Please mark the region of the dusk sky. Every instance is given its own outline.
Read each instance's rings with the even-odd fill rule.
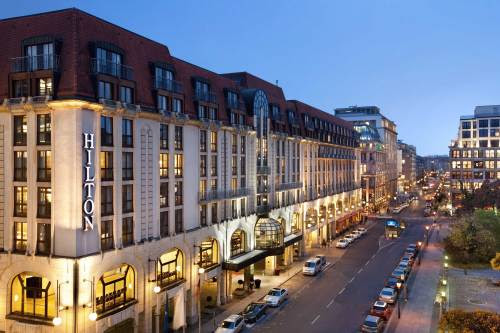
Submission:
[[[294,1],[290,0],[214,1],[33,1],[17,0],[4,3],[0,14],[3,18],[71,7],[76,7],[166,45],[173,55],[216,72],[246,71],[272,82],[278,81],[288,99],[298,99],[329,112],[335,108],[353,105],[377,105],[387,117],[396,122],[400,140],[416,145],[418,155],[447,154],[450,141],[456,136],[459,115],[473,114],[474,105],[500,104],[500,1],[395,1]]]

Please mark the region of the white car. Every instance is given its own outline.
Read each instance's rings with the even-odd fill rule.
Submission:
[[[269,306],[274,307],[278,307],[288,299],[288,290],[283,288],[272,288],[264,298],[264,302],[266,302]]]
[[[220,326],[216,329],[215,333],[234,333],[241,332],[245,326],[243,316],[234,314],[235,315],[231,315],[222,322]]]
[[[365,234],[367,233],[367,229],[362,227],[358,227],[360,228],[357,228],[357,231],[362,232],[360,233]]]
[[[339,248],[346,248],[349,244],[349,242],[348,241],[344,239],[341,239],[336,242],[336,247]]]
[[[361,233],[355,230],[356,231],[351,232],[350,236],[351,235],[354,236],[355,239],[357,239],[361,237],[362,235]]]
[[[349,243],[353,243],[355,239],[350,235],[348,235],[343,238]]]

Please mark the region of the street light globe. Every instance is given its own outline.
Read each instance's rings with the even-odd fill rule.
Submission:
[[[89,315],[89,320],[92,321],[96,321],[97,317],[97,313],[95,312],[91,312]]]
[[[445,291],[441,291],[441,296],[444,297],[446,296],[446,292]]]
[[[444,260],[446,260],[450,259],[449,258],[446,254],[444,258],[446,259]]]
[[[53,325],[56,326],[60,326],[62,322],[62,318],[57,316],[58,317],[54,317],[52,321]]]
[[[161,288],[161,287],[157,285],[153,288],[154,293],[158,294],[159,292],[160,294]]]
[[[425,227],[427,231],[428,229],[429,231],[430,227],[428,225]]]
[[[198,270],[199,275],[200,274],[203,274],[205,271],[206,270],[202,267],[201,266]]]
[[[447,281],[448,280],[444,279],[443,278],[442,283],[445,287],[447,283]]]
[[[418,243],[419,248],[422,244],[422,242],[420,240]]]
[[[399,290],[402,284],[399,280],[396,284],[396,285]]]
[[[448,263],[444,263],[444,267],[447,268],[448,268]]]

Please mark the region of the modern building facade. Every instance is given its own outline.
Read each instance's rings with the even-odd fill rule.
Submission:
[[[398,172],[400,169],[400,173],[398,181],[398,193],[402,193],[404,194],[408,193],[412,190],[416,183],[417,176],[416,157],[416,147],[405,143],[400,140],[397,141],[398,149],[398,155],[402,156],[398,160]]]
[[[417,182],[424,178],[425,171],[425,160],[423,156],[417,155],[416,158],[416,178]]]
[[[242,279],[245,285],[262,275],[270,275],[292,263],[295,258],[360,221],[362,209],[359,142],[352,124],[299,101],[286,99],[282,89],[246,72],[218,74],[173,57],[167,47],[76,9],[70,9],[0,21],[0,72],[5,79],[0,81],[0,186],[0,267],[0,330],[10,332],[159,332],[165,319],[174,330],[197,321],[203,309],[230,301]]]
[[[500,105],[490,105],[486,106],[477,106],[474,111],[474,115],[465,116],[461,116],[460,119],[457,139],[452,141],[450,148],[450,189],[452,197],[452,203],[456,204],[460,199],[464,191],[468,191],[479,188],[486,181],[492,181],[500,179]]]
[[[369,125],[377,129],[380,138],[383,144],[385,155],[385,161],[384,172],[386,172],[386,192],[389,198],[393,197],[397,192],[398,171],[397,170],[397,128],[395,123],[387,118],[382,114],[377,106],[364,106],[360,107],[356,106],[352,106],[347,108],[339,108],[335,109],[335,115],[349,122],[368,122]]]
[[[423,156],[424,168],[427,171],[445,172],[450,170],[450,156],[448,155],[432,155],[428,156]]]
[[[353,123],[355,130],[359,133],[359,137],[361,154],[360,166],[362,194],[364,208],[367,213],[375,213],[387,211],[389,201],[386,183],[387,183],[387,174],[385,169],[386,163],[386,151],[376,128],[371,126],[369,122],[359,121]]]

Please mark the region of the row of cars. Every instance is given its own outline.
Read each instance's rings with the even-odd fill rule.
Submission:
[[[367,233],[367,229],[365,228],[359,227],[347,235],[340,239],[336,242],[336,247],[339,248],[346,248],[356,240],[360,238],[366,234]]]
[[[379,294],[378,298],[372,306],[361,327],[361,332],[382,332],[386,321],[388,321],[393,311],[393,307],[396,303],[398,299],[398,296],[407,280],[419,251],[420,251],[419,246],[415,244],[409,244],[404,253],[400,261],[387,280],[384,287]]]
[[[263,299],[263,302],[252,302],[246,306],[244,310],[240,313],[231,315],[222,322],[215,332],[216,333],[235,333],[240,332],[245,328],[247,324],[253,324],[255,323],[266,315],[268,307],[279,307],[288,300],[289,296],[288,290],[284,288],[272,288]]]

